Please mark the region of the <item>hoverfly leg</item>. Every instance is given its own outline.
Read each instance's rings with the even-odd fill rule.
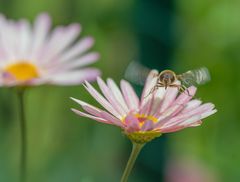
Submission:
[[[178,89],[179,93],[184,93],[186,91],[188,96],[191,96],[188,89],[186,89],[188,88],[183,85],[180,85],[172,84],[171,87],[176,87]]]
[[[158,84],[154,86],[149,93],[149,94],[144,97],[145,99],[147,97],[154,92],[156,91],[154,90],[156,90],[160,87],[162,87]]]
[[[181,94],[183,90],[182,91],[181,85],[173,84],[171,84],[170,87],[176,87]]]
[[[179,85],[178,89],[180,93],[183,93],[185,90],[186,89],[182,86],[184,85]]]
[[[151,90],[144,98],[146,98],[151,94],[157,89],[155,85]]]

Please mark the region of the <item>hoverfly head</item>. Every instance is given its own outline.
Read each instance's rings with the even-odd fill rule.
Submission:
[[[176,81],[176,75],[173,71],[169,70],[166,70],[162,71],[159,75],[159,81],[164,85],[165,89],[170,85]]]

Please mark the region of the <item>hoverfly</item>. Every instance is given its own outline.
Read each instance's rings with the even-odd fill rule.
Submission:
[[[209,81],[210,81],[210,75],[208,69],[205,67],[200,67],[202,68],[187,71],[187,72],[180,74],[176,74],[174,71],[170,70],[164,70],[159,73],[160,74],[153,75],[157,77],[157,79],[156,83],[147,96],[154,92],[156,90],[160,87],[165,87],[163,88],[167,89],[167,87],[177,87],[179,91],[180,92],[184,92],[187,88],[191,86],[195,86],[204,84]],[[143,85],[144,81],[150,71],[151,70],[136,62],[132,62],[128,67],[125,74],[125,77],[131,81],[135,82],[135,83]],[[179,81],[178,83],[176,82]]]

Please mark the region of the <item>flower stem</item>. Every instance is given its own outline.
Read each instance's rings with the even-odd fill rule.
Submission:
[[[141,144],[133,142],[132,141],[133,146],[132,147],[132,151],[128,161],[125,169],[121,179],[121,182],[127,182],[128,180],[128,178],[132,169],[137,158],[140,152],[144,145],[145,144]]]
[[[26,132],[26,123],[25,112],[24,101],[24,97],[25,91],[21,89],[21,90],[18,91],[19,107],[20,125],[21,144],[20,159],[20,182],[25,182],[26,180],[26,165],[27,149]]]

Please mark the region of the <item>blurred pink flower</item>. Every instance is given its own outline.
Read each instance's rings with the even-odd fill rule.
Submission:
[[[218,176],[216,172],[208,166],[204,165],[198,161],[197,160],[189,159],[179,159],[173,158],[167,165],[166,171],[165,174],[165,182],[218,182],[220,181]]]
[[[196,87],[189,87],[188,90],[183,93],[179,94],[178,89],[173,87],[164,88],[160,88],[152,94],[148,95],[155,84],[157,79],[154,75],[158,74],[157,70],[150,71],[150,73],[146,81],[141,98],[139,99],[132,87],[127,81],[123,80],[121,82],[121,91],[112,79],[108,79],[106,84],[102,79],[98,77],[97,81],[104,97],[87,82],[85,82],[85,88],[107,111],[98,108],[80,100],[73,98],[71,98],[83,107],[84,112],[74,109],[72,109],[76,114],[96,120],[103,123],[115,125],[123,129],[124,133],[132,140],[138,143],[144,143],[164,133],[174,132],[185,128],[198,126],[202,123],[201,119],[208,117],[216,112],[212,103],[201,104],[201,100],[195,99],[191,100],[196,91]]]
[[[98,53],[93,52],[87,53],[85,52],[92,47],[94,40],[90,37],[86,37],[76,42],[76,40],[81,30],[80,24],[72,24],[68,26],[59,26],[51,31],[51,18],[46,14],[41,14],[36,19],[32,27],[27,20],[23,19],[19,21],[8,20],[2,15],[0,15],[0,86],[35,85],[44,84],[67,85],[72,85],[81,83],[85,80],[94,80],[100,73],[98,69],[92,68],[87,68],[86,66],[96,61],[99,57]]]

